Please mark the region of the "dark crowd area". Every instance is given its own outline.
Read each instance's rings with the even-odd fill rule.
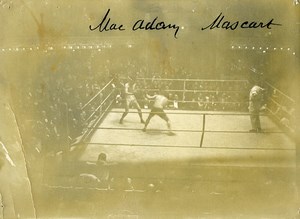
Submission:
[[[104,75],[98,74],[86,73],[83,75],[79,72],[73,72],[68,74],[47,74],[41,73],[34,77],[28,78],[16,87],[11,87],[13,96],[13,103],[17,113],[18,120],[23,121],[20,125],[21,132],[25,142],[34,142],[37,146],[36,148],[40,153],[42,149],[46,153],[60,150],[71,141],[82,134],[88,114],[87,112],[81,109],[86,102],[99,92],[101,88],[105,86],[110,79]]]

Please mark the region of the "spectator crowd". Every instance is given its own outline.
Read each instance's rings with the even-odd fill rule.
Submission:
[[[147,102],[144,97],[145,92],[152,94],[158,89],[162,88],[168,91],[171,102],[168,107],[174,109],[200,110],[203,111],[228,111],[247,112],[248,106],[248,99],[250,84],[245,80],[220,80],[208,79],[202,80],[198,72],[190,73],[182,69],[177,69],[172,73],[157,73],[149,72],[145,66],[141,66],[133,61],[124,64],[123,68],[115,67],[121,71],[114,71],[109,61],[103,61],[103,72],[95,72],[88,68],[86,73],[72,68],[74,72],[67,68],[66,72],[57,73],[42,72],[36,73],[35,77],[30,77],[13,87],[11,87],[14,101],[13,103],[20,121],[23,121],[20,126],[23,137],[28,143],[37,145],[36,150],[47,152],[58,152],[65,148],[86,130],[91,114],[95,111],[101,102],[116,86],[117,90],[122,90],[122,85],[126,80],[128,74],[133,74],[138,78],[137,83],[139,91],[138,98],[141,105],[147,108],[151,103]],[[285,124],[291,122],[291,115],[282,112],[290,111],[294,110],[284,108],[283,105],[274,107],[270,104],[271,109],[276,114],[280,116],[279,120]],[[84,107],[86,103],[98,93],[104,87],[108,88],[105,91],[101,92],[95,101],[87,107]],[[122,106],[122,101],[118,93],[114,93],[113,97],[117,97],[118,106]],[[276,91],[272,97],[276,100]],[[111,85],[106,86],[111,80],[113,81]]]
[[[57,151],[61,150],[67,144],[77,137],[82,134],[88,114],[85,110],[81,110],[84,104],[89,100],[103,87],[107,84],[109,78],[101,74],[85,73],[83,77],[82,72],[74,72],[66,74],[50,74],[40,73],[35,77],[29,78],[18,85],[18,88],[12,87],[12,91],[14,108],[17,110],[17,116],[22,123],[20,127],[22,135],[27,142],[34,142],[38,145],[37,150],[44,150],[44,152]]]

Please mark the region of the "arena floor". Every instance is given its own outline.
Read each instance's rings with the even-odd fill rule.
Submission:
[[[137,113],[133,110],[127,116],[122,124],[118,124],[123,111],[122,109],[113,109],[97,129],[80,158],[81,161],[95,161],[99,153],[103,152],[107,154],[110,161],[123,162],[135,162],[176,161],[192,163],[202,165],[223,166],[249,166],[272,167],[295,167],[295,144],[286,134],[282,132],[272,120],[266,116],[261,116],[261,122],[264,133],[249,133],[250,125],[250,120],[248,115],[235,114],[219,115],[213,112],[206,112],[205,127],[205,132],[201,148],[200,145],[203,123],[203,115],[198,111],[182,111],[168,110],[166,111],[171,121],[175,135],[168,135],[167,128],[165,122],[156,116],[150,121],[147,132],[142,132],[143,124],[140,123]],[[144,110],[143,117],[147,118],[149,110]]]

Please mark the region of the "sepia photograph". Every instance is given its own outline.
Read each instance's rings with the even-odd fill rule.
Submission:
[[[300,219],[300,145],[299,141],[300,65],[300,0],[89,0],[0,0],[0,155],[0,219],[158,219]]]

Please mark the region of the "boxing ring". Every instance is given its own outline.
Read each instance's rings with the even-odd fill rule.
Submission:
[[[82,108],[85,109],[92,104],[98,104],[98,107],[92,107],[91,119],[93,115],[98,115],[100,119],[93,123],[88,125],[87,132],[92,133],[88,138],[82,139],[86,146],[79,158],[80,161],[95,161],[99,153],[106,153],[111,161],[124,162],[157,162],[170,161],[191,162],[196,165],[229,166],[246,166],[295,167],[295,144],[291,138],[279,128],[278,124],[273,121],[268,114],[262,112],[261,121],[264,131],[263,133],[249,133],[250,125],[250,120],[248,112],[231,112],[167,109],[166,112],[171,120],[173,135],[169,137],[164,121],[158,117],[154,117],[149,124],[147,132],[142,132],[143,125],[139,121],[136,110],[131,109],[123,124],[119,124],[119,120],[124,110],[118,106],[114,105],[117,90],[112,89],[113,80]],[[187,88],[189,83],[220,83],[224,84],[228,83],[232,84],[245,83],[245,81],[212,81],[208,80],[203,82],[199,80],[175,80],[175,83],[183,83],[179,86],[184,90],[176,90],[171,88],[167,91],[179,94],[179,102],[186,103],[194,103],[196,100],[187,100],[188,92],[195,92],[194,88],[190,90]],[[143,109],[143,117],[146,118],[150,110],[148,109]],[[216,91],[204,89],[196,92],[203,92],[207,93]],[[241,91],[232,89],[225,91],[232,93]],[[236,104],[233,102],[222,102],[222,104]],[[147,91],[155,90],[155,88],[147,88]],[[247,101],[238,104],[243,104],[247,105]],[[141,82],[145,82],[145,79],[140,79]],[[247,93],[242,95],[247,97]],[[219,104],[216,100],[214,104]]]

